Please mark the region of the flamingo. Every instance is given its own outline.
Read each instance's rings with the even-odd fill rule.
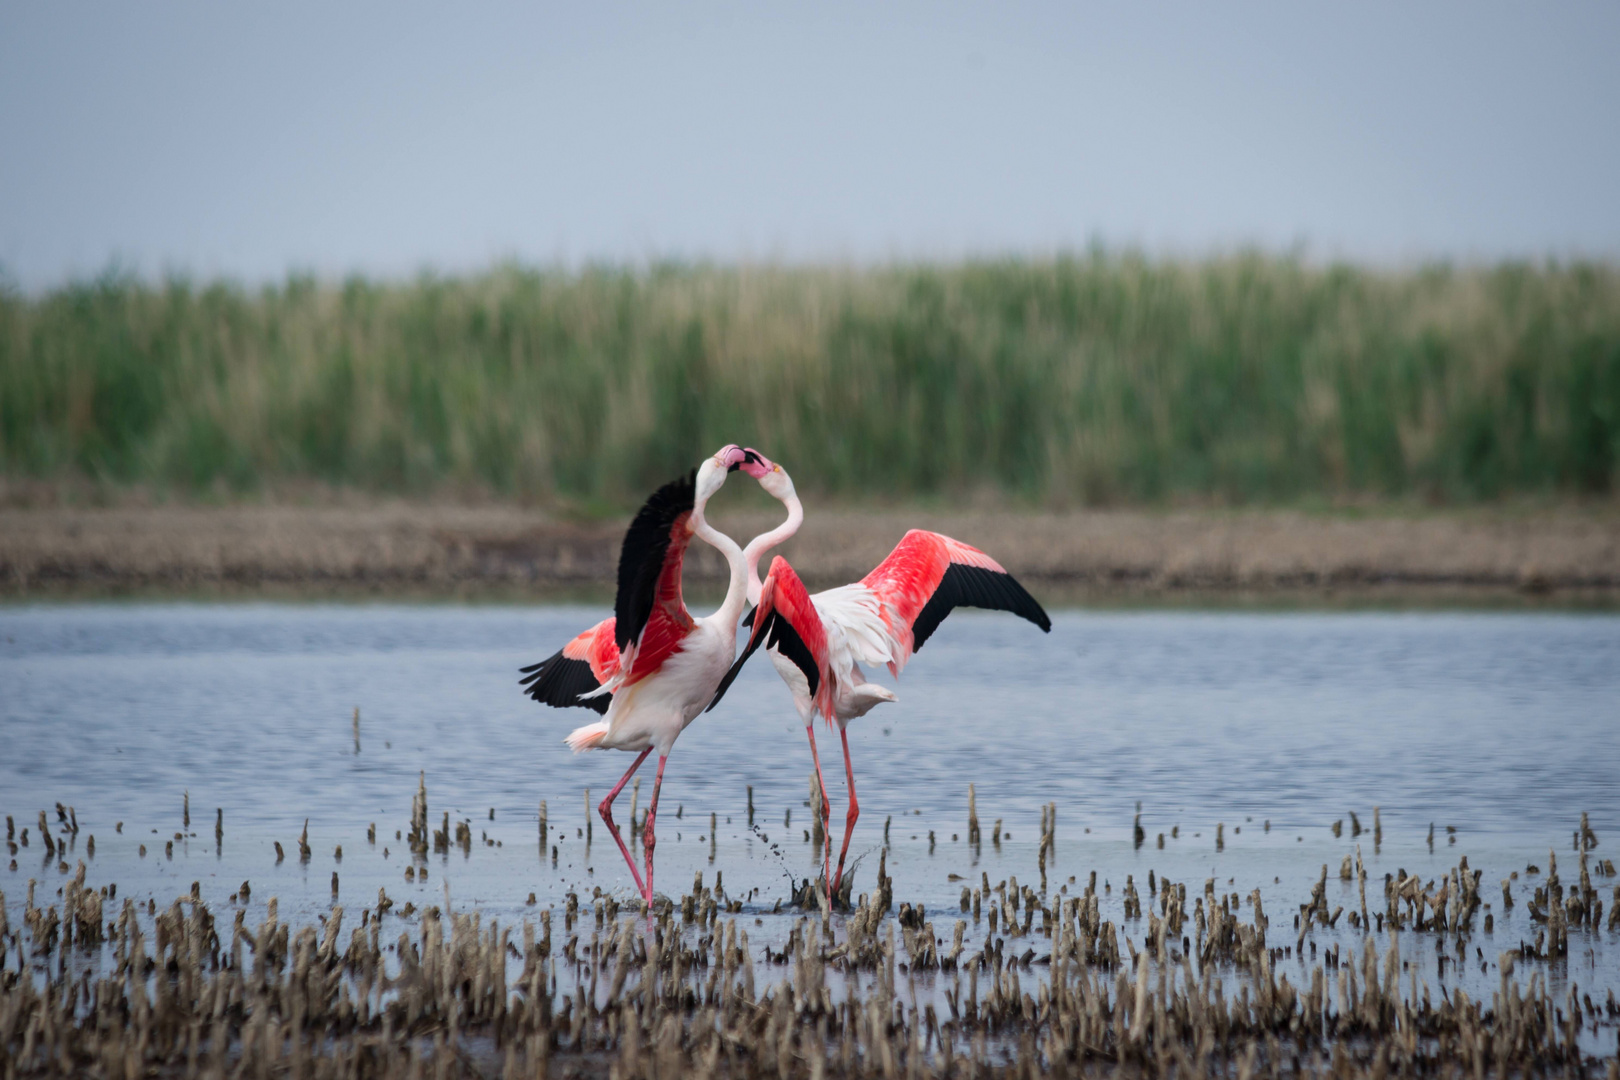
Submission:
[[[762,583],[757,567],[764,554],[796,533],[803,520],[803,510],[788,472],[753,449],[745,449],[739,466],[786,506],[788,517],[780,526],[751,540],[745,549],[748,599],[755,607],[744,623],[752,626],[749,642],[716,691],[712,710],[746,662],[762,644],[791,692],[806,730],[822,795],[823,817],[831,817],[815,739],[814,721],[818,712],[839,729],[847,778],[849,805],[836,876],[827,877],[831,842],[823,859],[829,899],[837,894],[852,833],[859,814],[846,726],[879,704],[898,700],[890,689],[867,681],[860,664],[886,664],[895,677],[955,607],[974,607],[1011,612],[1050,632],[1050,619],[1040,605],[999,563],[978,549],[936,532],[909,530],[892,552],[861,581],[811,595],[785,558],[775,557]]]
[[[706,523],[705,505],[744,459],[744,450],[734,445],[723,448],[694,471],[656,490],[634,518],[621,548],[614,616],[583,632],[546,660],[522,669],[528,696],[543,704],[592,708],[603,718],[574,730],[564,740],[575,752],[614,749],[637,753],[635,760],[598,807],[650,911],[652,907],[656,812],[667,758],[678,735],[709,705],[735,654],[737,626],[746,595],[747,562],[735,541]],[[682,558],[693,535],[722,551],[731,570],[727,592],[721,608],[707,618],[693,618],[684,604],[681,588]],[[644,881],[612,817],[612,802],[649,755],[658,752],[657,772],[645,821],[644,846],[646,875]]]

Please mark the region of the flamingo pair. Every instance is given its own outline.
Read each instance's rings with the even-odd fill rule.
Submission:
[[[996,561],[977,549],[937,533],[911,529],[883,562],[859,582],[811,595],[786,560],[777,556],[762,582],[757,569],[762,556],[795,534],[803,522],[803,508],[787,471],[758,452],[730,444],[689,475],[658,490],[634,518],[621,551],[614,616],[579,635],[546,661],[523,669],[529,696],[547,705],[591,707],[605,717],[568,735],[567,742],[574,750],[622,749],[639,755],[598,808],[649,907],[653,901],[654,822],[665,763],[676,736],[701,713],[716,706],[746,661],[762,646],[788,686],[807,731],[826,821],[831,816],[813,728],[818,714],[839,728],[850,798],[836,875],[830,873],[830,845],[824,853],[824,880],[830,898],[837,894],[859,809],[847,736],[848,722],[896,696],[883,686],[868,682],[859,664],[885,664],[896,677],[953,608],[967,606],[1013,612],[1049,632],[1050,620],[1037,602]],[[709,525],[704,515],[707,502],[739,467],[787,507],[787,520],[742,548]],[[680,575],[685,548],[694,534],[723,552],[731,574],[721,608],[706,619],[693,619],[681,598]],[[654,748],[660,757],[644,834],[646,877],[642,877],[612,818],[612,802]],[[749,643],[734,663],[736,629],[744,597],[751,605]]]

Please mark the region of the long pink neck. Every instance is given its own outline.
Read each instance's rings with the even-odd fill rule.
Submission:
[[[741,548],[728,536],[707,523],[705,515],[706,499],[694,506],[691,519],[694,534],[719,550],[726,559],[730,570],[728,588],[722,607],[710,617],[721,626],[730,628],[733,632],[742,614],[742,609],[748,590],[747,576],[749,568]]]
[[[794,493],[783,501],[788,511],[788,517],[781,525],[752,539],[744,550],[747,577],[746,584],[748,604],[757,605],[762,588],[762,583],[757,566],[766,553],[793,536],[801,526],[804,518],[802,504]]]

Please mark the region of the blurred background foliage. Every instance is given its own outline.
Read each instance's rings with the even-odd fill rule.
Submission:
[[[568,271],[505,266],[474,276],[324,283],[299,275],[264,289],[176,279],[154,284],[117,272],[36,295],[0,294],[0,471],[9,478],[143,486],[168,495],[252,495],[301,482],[416,496],[470,490],[587,513],[623,510],[656,484],[728,441],[752,444],[783,461],[802,489],[846,502],[994,495],[1030,507],[1205,502],[1230,505],[1402,499],[1467,503],[1517,495],[1602,496],[1620,480],[1620,271],[1605,263],[1511,264],[1384,271],[1258,255],[1180,262],[1098,251],[1065,258],[856,269],[686,266]]]

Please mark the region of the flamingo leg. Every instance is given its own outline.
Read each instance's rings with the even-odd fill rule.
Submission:
[[[859,816],[859,810],[847,738],[847,731],[840,729],[849,795],[849,807],[846,819],[846,830],[841,849],[835,878],[831,887],[832,892],[836,894],[841,878],[853,828]]]
[[[660,789],[667,756],[660,755],[650,806],[646,814],[643,844],[646,868],[646,884],[645,895],[649,917],[651,913],[653,899],[653,862],[656,843],[654,829]]]
[[[828,826],[830,819],[830,806],[819,760],[819,755],[814,734],[814,719],[806,728],[815,768],[817,780],[822,798],[822,823],[825,839],[823,852],[824,858],[824,882],[828,887],[829,911],[831,907],[830,846],[830,830]]]
[[[617,844],[630,869],[639,891],[646,895],[647,891],[636,865],[612,817],[612,803],[651,751],[650,748],[641,752],[618,783],[599,804],[599,813]]]

